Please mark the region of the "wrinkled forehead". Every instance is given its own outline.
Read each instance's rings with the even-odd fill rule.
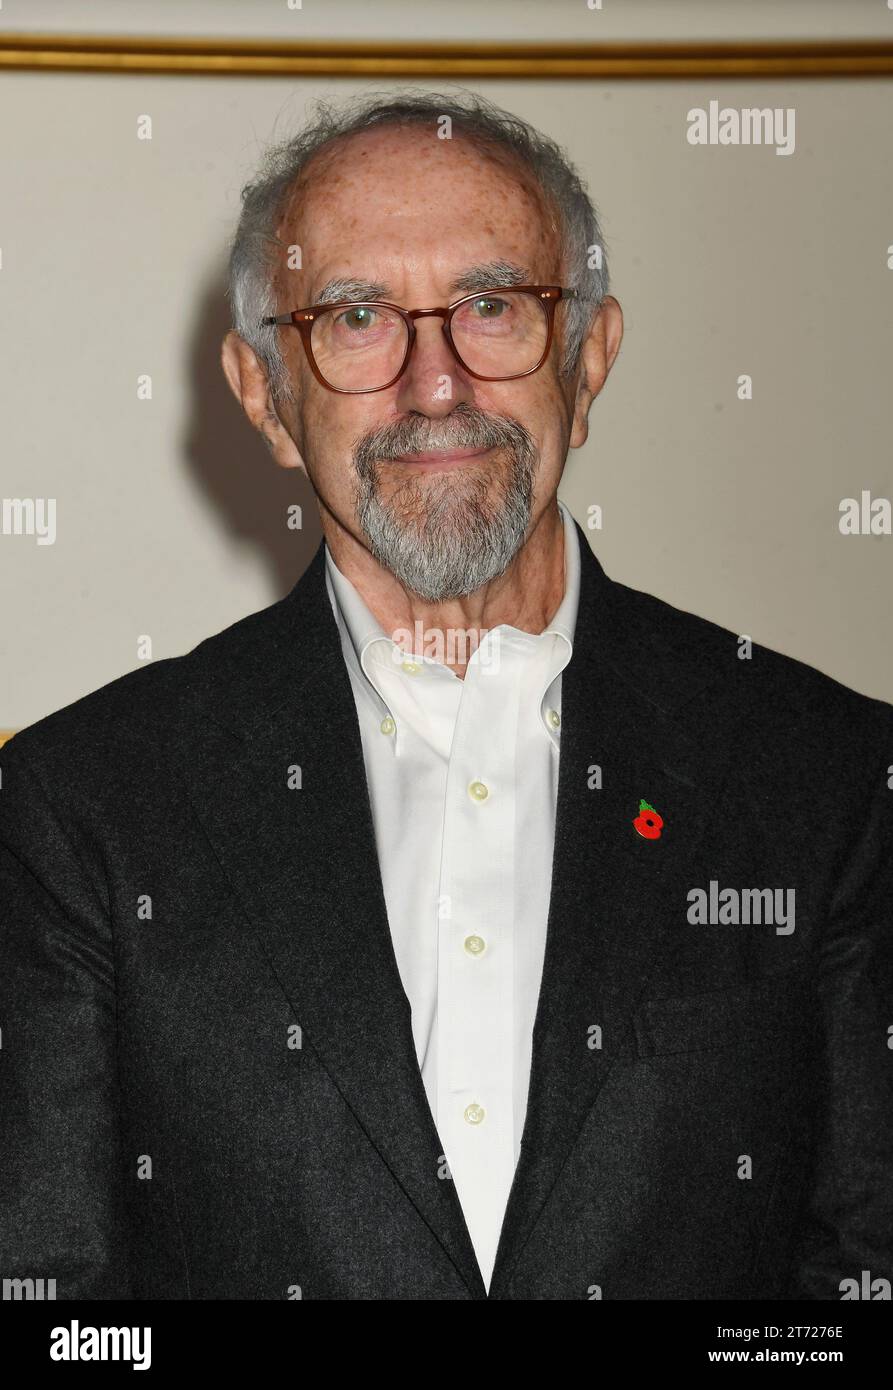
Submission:
[[[288,196],[278,230],[280,243],[301,245],[304,270],[336,257],[366,259],[378,249],[390,255],[402,247],[410,258],[442,245],[447,260],[458,254],[465,243],[474,249],[531,261],[556,258],[560,240],[559,219],[534,175],[510,149],[490,143],[484,144],[455,128],[451,139],[441,139],[435,125],[383,126],[337,138],[312,156]]]

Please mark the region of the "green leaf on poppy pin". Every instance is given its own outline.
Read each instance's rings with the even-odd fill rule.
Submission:
[[[648,810],[653,811],[656,809],[644,800],[640,800],[639,809],[640,813]]]

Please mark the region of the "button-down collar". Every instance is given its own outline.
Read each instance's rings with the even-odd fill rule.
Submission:
[[[393,740],[395,752],[398,748],[399,721],[385,693],[382,675],[399,670],[408,680],[433,679],[455,683],[455,701],[461,696],[462,681],[448,666],[430,656],[407,653],[385,633],[352,582],[341,573],[325,545],[326,586],[340,634],[343,654],[350,671],[363,678],[356,682],[364,697],[371,701],[383,732]],[[500,648],[507,647],[525,656],[541,650],[550,637],[544,685],[539,694],[543,726],[557,750],[561,719],[558,677],[571,658],[580,592],[580,553],[573,518],[561,499],[557,499],[564,527],[565,593],[550,622],[541,634],[530,634],[505,623],[488,631],[469,663],[466,681],[477,664],[482,670],[494,662]]]

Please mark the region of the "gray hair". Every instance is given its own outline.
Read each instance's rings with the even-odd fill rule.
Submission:
[[[323,99],[316,101],[311,121],[294,137],[267,149],[256,178],[242,189],[242,211],[232,245],[229,266],[229,294],[235,331],[250,345],[266,369],[274,400],[292,399],[292,390],[280,349],[276,326],[261,326],[262,317],[279,313],[273,286],[275,259],[285,246],[277,233],[291,189],[313,157],[333,140],[378,126],[414,123],[435,125],[447,116],[454,127],[481,146],[509,152],[531,174],[558,218],[565,285],[578,291],[580,298],[567,300],[562,373],[569,376],[576,368],[584,338],[593,316],[608,290],[608,271],[598,214],[580,177],[560,146],[528,123],[477,94],[460,88],[457,95],[404,88],[395,93],[366,93],[335,107]]]

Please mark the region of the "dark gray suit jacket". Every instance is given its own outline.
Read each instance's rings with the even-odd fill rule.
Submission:
[[[324,585],[323,546],[289,596],[176,658],[141,668],[18,734],[3,751],[0,799],[0,1277],[56,1278],[58,1298],[331,1299],[484,1299],[485,1291],[421,1081],[381,887],[356,711]],[[490,1292],[492,1299],[839,1298],[843,1278],[893,1278],[893,855],[893,711],[765,648],[740,661],[735,635],[607,579],[578,526],[584,568],[574,654],[563,678],[563,728],[552,892],[526,1123]],[[796,926],[689,922],[690,891],[794,889]],[[659,839],[643,839],[632,826],[643,798],[664,817]]]

